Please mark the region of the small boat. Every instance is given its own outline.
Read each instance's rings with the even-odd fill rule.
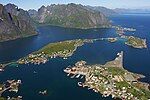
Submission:
[[[83,82],[78,82],[78,86],[81,86],[79,87],[83,86],[82,83]]]
[[[79,79],[83,79],[84,76],[83,76]]]
[[[70,77],[73,78],[76,76],[74,75],[72,76]]]
[[[75,77],[78,78],[80,77],[80,74],[79,74]]]
[[[63,59],[67,59],[65,56]]]
[[[68,77],[70,74],[67,74]]]

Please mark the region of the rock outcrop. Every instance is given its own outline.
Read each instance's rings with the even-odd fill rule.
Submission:
[[[12,4],[8,4],[4,6],[5,5],[0,4],[0,42],[11,40],[23,37],[25,37],[37,34],[35,27],[34,28],[33,23],[27,11],[24,10],[17,7],[16,5]]]

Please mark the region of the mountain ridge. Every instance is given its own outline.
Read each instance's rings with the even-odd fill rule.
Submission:
[[[87,5],[89,6],[84,6],[88,9],[90,9],[101,12],[106,16],[110,16],[115,15],[118,13],[116,12],[112,9],[107,8],[102,6],[91,6]]]
[[[32,35],[36,35],[37,33],[35,27],[34,27],[31,19],[27,11],[26,11],[22,9],[17,7],[16,5],[12,4],[8,3],[10,4],[4,5],[0,4],[0,42],[11,40],[13,40],[19,38],[30,36]]]
[[[110,24],[109,20],[106,17],[103,13],[92,10],[90,10],[86,9],[83,5],[79,4],[69,3],[71,4],[61,4],[55,5],[57,4],[52,4],[48,6],[43,6],[38,9],[38,11],[32,10],[30,10],[28,11],[30,15],[33,19],[36,22],[40,24],[46,24],[56,26],[66,27],[71,28],[79,28],[84,29],[93,28],[97,28],[108,27]]]

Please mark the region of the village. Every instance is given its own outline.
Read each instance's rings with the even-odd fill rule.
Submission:
[[[129,32],[135,32],[137,30],[133,28],[127,28],[119,26],[112,26],[112,29],[113,27],[116,31],[116,33],[120,36],[124,35],[124,33],[128,31]]]
[[[86,65],[86,62],[84,61],[80,61],[75,64],[75,66],[64,69],[64,72],[68,74],[67,76],[69,76],[79,78],[84,76],[85,77],[85,81],[83,82],[78,82],[78,85],[82,87],[86,87],[89,89],[93,90],[94,92],[98,92],[104,95],[103,96],[103,97],[112,96],[112,98],[118,98],[126,100],[146,100],[150,99],[150,92],[148,88],[149,84],[143,83],[138,81],[139,78],[143,78],[144,76],[136,74],[129,72],[123,68],[123,52],[119,53],[118,52],[118,57],[114,60],[106,63],[105,65],[98,65],[100,64],[92,65]]]
[[[18,93],[19,87],[21,83],[21,80],[7,80],[5,83],[1,84],[0,85],[0,100],[4,100],[3,99],[5,100],[6,97],[3,97],[2,94],[7,91],[11,92]],[[13,97],[9,97],[8,95],[7,100],[22,100],[22,96]]]
[[[60,57],[64,59],[66,59],[71,56],[78,47],[84,45],[86,43],[93,43],[95,41],[101,41],[105,40],[111,43],[117,42],[116,41],[121,38],[126,40],[125,41],[124,44],[125,44],[132,47],[137,48],[147,48],[146,39],[142,39],[132,36],[127,36],[125,35],[120,32],[118,33],[122,35],[119,37],[100,38],[94,39],[84,39],[70,40],[64,41],[53,43],[51,43],[42,48],[41,49],[30,54],[25,57],[21,58],[15,62],[3,63],[5,64],[0,64],[0,72],[3,72],[5,67],[9,65],[16,64],[18,67],[18,64],[29,64],[29,63],[37,65],[41,64],[45,64],[48,60],[53,58]],[[125,30],[131,31],[135,31],[135,29],[125,28]],[[120,27],[114,26],[116,29],[121,30]]]
[[[118,34],[120,38],[125,39],[125,43],[124,44],[132,47],[142,49],[143,48],[147,48],[147,46],[146,39],[142,39],[131,35],[131,36],[124,35],[126,34],[124,33],[128,31],[129,32],[134,32],[137,30],[133,28],[126,28],[119,26],[113,26],[111,27],[115,29],[117,34]],[[115,39],[111,39],[110,42],[112,42],[117,41]]]
[[[83,45],[83,41],[79,40],[72,40],[68,41],[61,42],[54,44],[55,43],[50,44],[45,47],[44,47],[40,50],[36,52],[34,52],[30,54],[26,57],[22,58],[17,61],[20,64],[27,64],[29,63],[37,65],[46,63],[48,60],[53,58],[60,57],[64,59],[67,59],[67,57],[71,56],[75,50],[76,50],[78,46],[82,46]],[[91,42],[86,40],[85,40],[87,42]],[[50,46],[53,45],[55,46]],[[53,50],[50,49],[52,48]]]
[[[93,43],[95,41],[107,39],[109,38],[99,38],[97,39],[82,39],[70,40],[64,41],[53,43],[51,43],[40,49],[39,50],[27,55],[27,56],[21,58],[15,62],[4,63],[2,64],[1,62],[0,67],[0,72],[4,71],[5,67],[7,66],[15,63],[16,65],[21,64],[36,64],[34,65],[44,64],[50,59],[60,57],[64,59],[66,59],[71,56],[75,52],[78,47],[84,45],[84,43]]]

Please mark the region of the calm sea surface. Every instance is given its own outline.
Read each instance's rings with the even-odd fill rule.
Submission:
[[[0,73],[0,82],[4,82],[8,79],[22,79],[22,84],[20,87],[19,93],[16,95],[22,95],[24,100],[112,100],[111,97],[106,98],[102,98],[100,94],[95,93],[92,91],[85,88],[78,87],[77,82],[84,80],[76,79],[72,79],[68,77],[63,71],[63,69],[70,65],[72,65],[76,62],[80,60],[84,60],[88,62],[88,64],[103,64],[108,61],[113,60],[118,52],[124,51],[124,67],[128,70],[135,73],[144,74],[146,78],[140,80],[150,83],[150,49],[149,51],[150,43],[150,15],[119,15],[111,18],[112,22],[116,25],[120,25],[124,27],[132,27],[137,29],[136,33],[129,32],[125,34],[132,35],[147,39],[148,49],[135,49],[131,47],[125,46],[121,40],[115,43],[111,43],[104,41],[98,41],[92,44],[86,44],[78,49],[74,54],[74,55],[65,60],[59,58],[51,60],[45,64],[39,65],[19,65],[19,67],[7,67],[3,73]],[[30,38],[19,39],[12,41],[0,43],[0,62],[4,62],[16,60],[44,46],[49,43],[54,42],[65,40],[75,39],[82,38],[88,38],[111,37],[115,37],[117,36],[114,29],[91,29],[87,30],[71,29],[49,26],[38,27],[38,31],[41,33],[37,36],[29,37]],[[38,91],[48,89],[48,95],[44,96],[38,94]],[[7,96],[8,94],[7,92],[2,95]],[[34,71],[38,72],[35,75]],[[14,95],[13,93],[8,95]]]

